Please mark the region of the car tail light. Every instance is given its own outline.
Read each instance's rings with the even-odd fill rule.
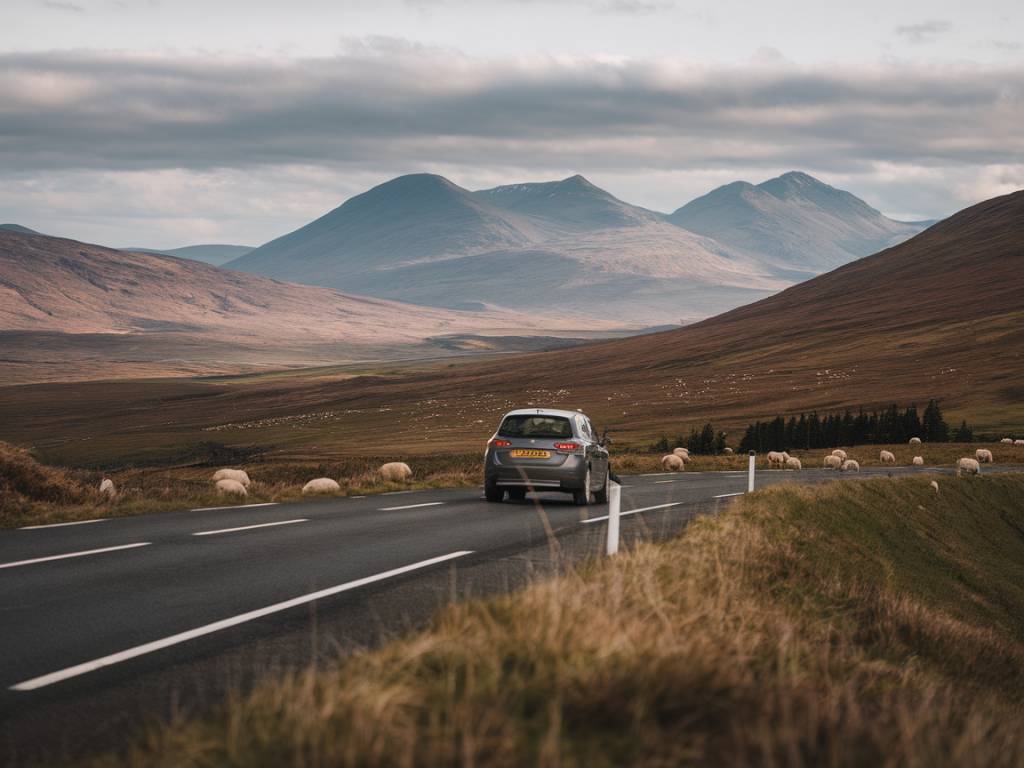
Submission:
[[[571,442],[556,442],[554,445],[554,449],[560,452],[564,452],[573,453],[582,452],[583,446],[577,443]]]
[[[509,447],[513,444],[509,441],[500,439],[494,439],[489,442],[493,447],[502,448]]]

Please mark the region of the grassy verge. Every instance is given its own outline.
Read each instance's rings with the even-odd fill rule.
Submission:
[[[102,765],[532,765],[823,764],[846,765],[1020,765],[1024,760],[1024,492],[1024,475],[941,480],[938,495],[924,478],[771,488],[743,498],[722,516],[700,520],[673,543],[647,546],[504,598],[463,604],[447,609],[429,630],[349,658],[332,669],[292,674],[231,702],[219,715],[154,731],[126,755],[102,759]]]

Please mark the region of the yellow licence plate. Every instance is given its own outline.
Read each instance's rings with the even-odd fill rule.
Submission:
[[[517,449],[510,452],[510,456],[513,458],[549,458],[551,454],[546,450],[524,449]]]

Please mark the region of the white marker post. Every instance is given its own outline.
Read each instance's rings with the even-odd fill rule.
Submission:
[[[618,552],[619,544],[620,518],[621,494],[621,487],[619,484],[609,480],[608,482],[609,500],[609,510],[606,552],[609,556],[614,555]]]
[[[750,451],[749,456],[748,485],[747,492],[750,493],[754,491],[755,487],[755,472],[756,454],[754,451]]]

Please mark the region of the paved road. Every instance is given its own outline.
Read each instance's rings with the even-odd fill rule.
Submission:
[[[147,708],[165,715],[171,698],[187,709],[194,701],[213,702],[229,687],[243,687],[276,664],[303,663],[321,655],[310,643],[360,644],[423,619],[453,595],[494,591],[511,586],[508,569],[496,580],[493,563],[587,534],[590,544],[576,552],[593,553],[606,525],[607,506],[575,507],[564,496],[545,494],[524,503],[488,504],[477,489],[445,489],[296,503],[207,509],[0,532],[0,752],[10,762],[33,757],[40,740],[63,749],[65,757],[116,742],[123,729],[136,726]],[[745,490],[745,472],[654,474],[622,478],[625,535],[677,530],[693,514]],[[930,468],[870,469],[853,476],[819,470],[758,472],[758,485],[938,471]],[[232,666],[233,672],[204,687],[212,669]],[[119,724],[102,737],[99,722]],[[466,574],[478,574],[472,589],[465,586]]]

